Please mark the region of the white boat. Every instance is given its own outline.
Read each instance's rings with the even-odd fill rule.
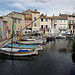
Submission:
[[[42,43],[46,43],[46,38],[45,37],[38,36],[37,38],[34,39],[25,39],[25,38],[21,38],[21,41],[25,41],[25,42],[28,42],[29,44],[42,44]],[[34,43],[31,43],[34,42]],[[29,42],[30,42],[30,43]]]
[[[0,48],[0,53],[7,55],[14,56],[21,56],[34,55],[38,55],[38,53],[37,48],[33,49],[24,49],[12,48]]]
[[[36,40],[34,41],[20,41],[21,44],[43,44],[43,40]],[[19,41],[16,42],[19,43]]]

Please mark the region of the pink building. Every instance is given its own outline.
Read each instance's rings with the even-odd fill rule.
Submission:
[[[51,33],[55,33],[54,34],[58,33],[65,34],[67,30],[68,25],[67,18],[64,17],[64,18],[60,16],[54,16],[52,17],[51,18]]]
[[[51,22],[50,17],[46,16],[48,15],[41,14],[40,23],[40,28],[43,32],[45,34],[50,34],[50,32]]]
[[[32,24],[30,25],[29,24],[32,23],[32,16],[31,14],[25,14],[25,28],[28,24],[29,25],[26,29],[25,32],[26,33],[30,33],[32,29]]]

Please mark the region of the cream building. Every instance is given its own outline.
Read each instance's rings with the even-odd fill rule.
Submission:
[[[66,17],[68,21],[68,27],[67,32],[70,32],[71,34],[75,34],[75,14],[73,13],[72,15],[66,14],[61,14],[58,16],[65,17]]]
[[[13,25],[13,30],[14,34],[18,34],[22,27],[23,29],[25,27],[24,16],[22,13],[16,12],[12,12],[6,15],[7,16],[2,16],[0,19],[1,27],[2,31],[1,29],[2,38],[9,38],[12,34],[12,27]],[[22,32],[22,35],[25,31],[24,29]]]

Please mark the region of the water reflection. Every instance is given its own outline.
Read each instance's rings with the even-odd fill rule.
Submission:
[[[25,57],[21,57],[17,58],[19,57],[14,57],[14,58],[1,55],[0,56],[0,75],[22,75],[20,74],[25,75],[75,75],[75,64],[74,66],[75,60],[75,55],[72,54],[72,57],[71,54],[71,53],[73,41],[71,40],[62,39],[62,40],[60,39],[56,39],[58,40],[52,41],[43,46],[44,48],[44,50],[38,53],[40,54],[37,56]]]
[[[67,49],[65,48],[61,49],[59,51],[60,54],[60,52],[65,53],[66,53]]]
[[[2,54],[0,54],[0,60],[17,60],[28,61],[32,61],[37,59],[37,56],[31,55],[33,56],[29,56],[17,57],[13,56],[15,57],[11,56],[9,56]]]

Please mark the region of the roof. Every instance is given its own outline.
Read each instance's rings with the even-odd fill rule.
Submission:
[[[27,10],[22,12],[23,14],[27,14],[36,13],[41,13],[39,12],[38,12],[36,8],[34,11],[29,9]]]
[[[65,20],[63,19],[67,20],[67,17],[57,16],[52,16],[51,19],[60,19]]]
[[[29,10],[33,13],[40,13],[40,12]]]
[[[39,18],[42,19],[50,19],[50,17],[46,16],[47,17],[43,16]]]
[[[59,16],[67,17],[72,16],[75,16],[74,12],[72,15],[70,14],[60,14]]]
[[[48,16],[41,16],[40,19],[65,19],[66,21],[67,17],[55,16],[50,17]]]
[[[14,12],[10,12],[10,13],[5,16],[7,16],[13,13],[21,14],[23,13],[12,11]]]

